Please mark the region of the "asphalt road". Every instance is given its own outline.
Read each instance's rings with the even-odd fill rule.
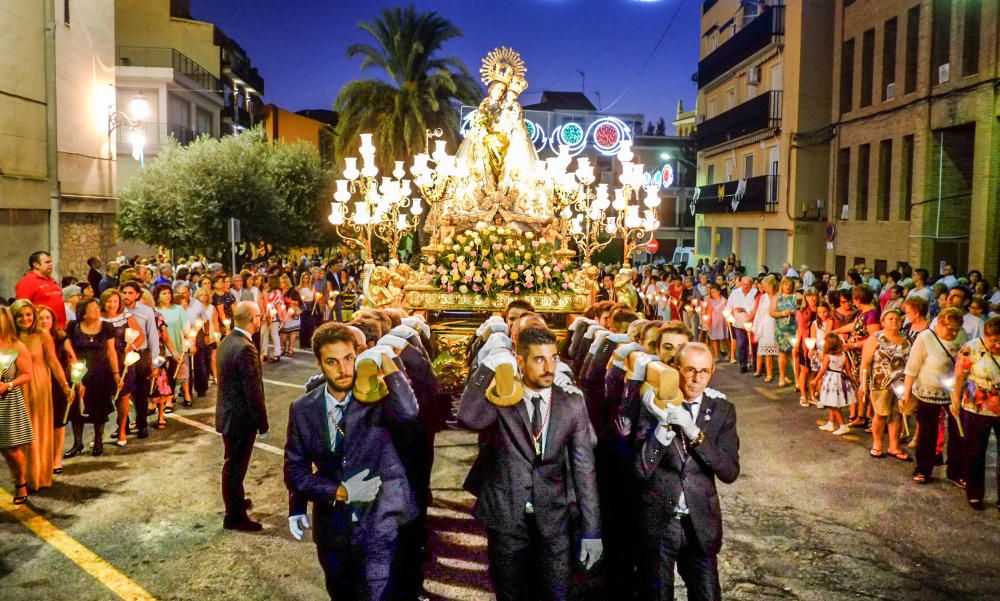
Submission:
[[[827,601],[844,599],[921,600],[995,599],[1000,588],[1000,514],[993,507],[993,477],[987,477],[987,512],[975,512],[965,506],[964,495],[942,479],[920,488],[909,480],[912,464],[867,458],[868,437],[862,433],[836,438],[815,429],[822,421],[819,411],[799,408],[793,391],[779,392],[724,365],[712,383],[737,403],[743,473],[734,485],[720,485],[726,533],[720,560],[724,598],[749,600],[792,599]],[[30,497],[32,511],[55,527],[44,536],[50,541],[75,541],[109,564],[97,579],[78,564],[93,565],[72,552],[77,564],[9,513],[0,509],[0,600],[36,599],[78,601],[119,598],[105,585],[121,574],[159,600],[276,600],[323,599],[325,593],[313,543],[293,541],[287,530],[287,502],[280,469],[288,407],[314,366],[305,352],[264,369],[272,434],[254,453],[246,486],[255,506],[251,514],[265,524],[263,533],[249,534],[223,531],[219,476],[222,458],[222,440],[211,431],[214,390],[145,441],[131,440],[125,449],[107,445],[105,456],[70,459],[54,487]],[[431,515],[433,561],[427,565],[427,589],[433,598],[463,600],[490,599],[483,531],[468,513],[473,499],[461,490],[461,482],[475,455],[475,438],[470,432],[448,431],[439,436],[433,482],[435,500]],[[7,467],[0,467],[5,502],[12,489]]]

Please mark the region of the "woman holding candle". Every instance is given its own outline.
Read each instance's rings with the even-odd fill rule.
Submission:
[[[122,367],[127,353],[143,345],[145,341],[145,335],[134,316],[124,313],[121,292],[116,288],[108,288],[100,297],[100,304],[102,315],[102,321],[110,325],[114,334],[117,364]],[[122,378],[115,402],[117,424],[117,428],[113,434],[117,446],[125,446],[127,442],[128,423],[131,397],[134,391],[135,379],[134,372],[127,372]],[[74,439],[73,449],[82,450],[82,439]]]
[[[966,501],[973,509],[980,510],[984,508],[986,458],[991,433],[1000,441],[1000,317],[993,317],[985,322],[982,337],[970,342],[962,349],[956,368],[956,382],[952,395],[951,414],[960,417],[964,422],[967,471]],[[996,467],[998,493],[997,508],[1000,509],[1000,461]]]
[[[181,384],[185,395],[185,404],[190,405],[190,390],[187,386],[188,375],[185,364],[181,362],[184,346],[185,333],[188,325],[187,311],[175,302],[173,291],[169,285],[159,285],[153,291],[157,302],[156,311],[162,316],[161,341],[161,348],[166,348],[169,353],[169,358],[164,370],[161,370],[159,386],[163,385],[157,404],[160,409],[160,419],[157,426],[160,430],[165,424],[163,412],[173,412],[173,394],[177,384]]]
[[[881,329],[880,320],[880,311],[874,303],[875,297],[872,289],[865,284],[861,284],[854,287],[851,291],[851,299],[857,310],[855,319],[852,323],[840,327],[835,331],[842,336],[846,337],[845,348],[849,362],[856,368],[860,362],[861,349],[868,337]],[[860,380],[855,380],[859,396],[858,402],[851,410],[851,421],[849,425],[856,427],[865,425],[867,420],[867,401]],[[856,375],[860,371],[855,369]]]
[[[801,306],[796,312],[796,327],[795,344],[793,350],[793,373],[800,395],[800,406],[805,407],[809,406],[808,391],[808,385],[811,361],[810,354],[811,350],[806,343],[810,338],[815,347],[815,338],[812,338],[812,327],[816,319],[819,296],[815,288],[810,287],[804,290]]]
[[[882,439],[888,422],[888,456],[903,461],[911,461],[909,455],[898,446],[902,420],[897,387],[901,386],[904,378],[903,373],[910,350],[910,341],[900,332],[903,316],[899,309],[890,309],[881,315],[881,330],[868,337],[864,344],[861,359],[861,385],[868,388],[874,414],[872,427],[873,445],[869,454],[874,458],[881,458],[887,454]]]
[[[54,429],[52,389],[52,376],[56,377],[63,392],[67,395],[71,393],[68,378],[58,361],[52,336],[39,328],[36,308],[30,301],[22,299],[10,306],[19,340],[27,347],[32,359],[32,378],[25,391],[28,408],[34,432],[34,440],[27,451],[27,479],[29,491],[51,486],[54,466]]]
[[[311,348],[311,342],[312,334],[316,326],[316,295],[313,289],[311,275],[307,272],[303,272],[299,279],[298,292],[300,296],[302,304],[300,341],[302,348],[307,349]]]
[[[758,342],[756,367],[755,376],[760,376],[762,365],[766,367],[767,375],[764,382],[771,382],[773,378],[773,358],[779,354],[779,348],[776,341],[776,321],[771,309],[777,303],[777,280],[772,276],[766,276],[760,284],[761,292],[753,320],[753,330]]]
[[[262,352],[267,362],[278,362],[282,354],[282,342],[280,332],[280,328],[285,316],[285,308],[284,299],[280,286],[280,276],[272,275],[267,278],[261,297],[264,303],[262,314],[262,327],[268,331],[262,334]],[[269,347],[273,349],[273,354],[269,352]]]
[[[284,354],[289,357],[293,356],[297,338],[301,328],[302,300],[298,291],[292,285],[291,278],[285,274],[279,277],[279,289],[285,308],[284,318],[281,322],[280,333],[282,346],[285,350]]]
[[[14,479],[15,487],[13,504],[18,505],[27,502],[28,492],[26,477],[27,469],[26,452],[35,438],[23,388],[31,381],[33,371],[31,355],[27,347],[19,340],[11,310],[4,306],[0,306],[0,449]]]
[[[703,310],[706,314],[708,334],[714,359],[718,362],[724,358],[720,352],[720,344],[728,338],[728,325],[726,317],[723,313],[726,307],[726,300],[722,295],[720,287],[715,284],[711,284],[709,288],[709,298],[704,306]]]
[[[919,484],[924,484],[930,480],[936,461],[936,437],[938,421],[942,412],[951,402],[951,391],[955,384],[954,375],[955,361],[961,348],[967,339],[963,328],[963,315],[960,309],[948,308],[939,315],[936,326],[919,334],[912,346],[905,370],[904,408],[911,405],[911,398],[915,399],[918,427],[923,434],[918,436],[916,451],[917,465],[912,479]],[[964,488],[964,457],[957,423],[953,417],[948,417],[947,476],[957,487]]]
[[[55,373],[51,374],[53,402],[53,425],[54,429],[53,446],[53,474],[59,474],[63,473],[63,452],[69,403],[73,402],[72,382],[70,395],[65,394]],[[39,326],[41,330],[49,333],[52,337],[57,358],[65,374],[69,374],[71,365],[76,359],[68,340],[66,331],[58,327],[55,314],[52,309],[46,306],[38,306],[38,313]]]
[[[69,324],[67,331],[69,341],[76,356],[86,364],[87,372],[82,381],[80,402],[73,404],[70,413],[75,440],[82,441],[84,424],[93,424],[94,432],[93,456],[103,455],[103,427],[114,407],[112,399],[121,382],[120,370],[115,345],[115,329],[102,319],[100,305],[97,299],[92,298],[80,302],[77,310],[78,320]],[[83,449],[81,444],[74,446],[66,456],[73,457]]]

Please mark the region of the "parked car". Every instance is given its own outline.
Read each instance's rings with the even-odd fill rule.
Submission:
[[[689,268],[693,268],[696,266],[697,260],[694,247],[679,247],[675,249],[671,262],[676,268],[683,270]]]

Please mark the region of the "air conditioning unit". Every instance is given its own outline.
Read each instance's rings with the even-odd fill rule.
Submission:
[[[938,78],[937,83],[940,84],[947,83],[950,79],[950,63],[944,63],[938,67]]]
[[[895,98],[895,83],[890,83],[886,85],[885,98],[887,100],[891,100]]]
[[[755,66],[749,68],[747,72],[747,83],[750,85],[759,85],[761,78],[761,69],[759,66]]]

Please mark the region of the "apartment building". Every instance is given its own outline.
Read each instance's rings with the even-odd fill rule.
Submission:
[[[726,257],[734,253],[751,274],[763,264],[774,270],[786,262],[820,267],[826,259],[823,240],[829,164],[829,118],[833,61],[829,51],[833,38],[834,0],[785,1],[705,0],[702,5],[697,109],[698,187],[688,209],[695,215],[697,255],[704,257]]]
[[[998,3],[975,0],[838,0],[834,25],[835,78],[831,120],[836,132],[831,145],[829,186],[833,203],[830,217],[832,243],[827,247],[826,268],[839,274],[860,262],[884,271],[904,262],[938,271],[942,262],[950,262],[960,271],[977,268],[994,281],[1000,266],[1000,104],[997,100],[1000,66],[997,50],[999,21]]]

